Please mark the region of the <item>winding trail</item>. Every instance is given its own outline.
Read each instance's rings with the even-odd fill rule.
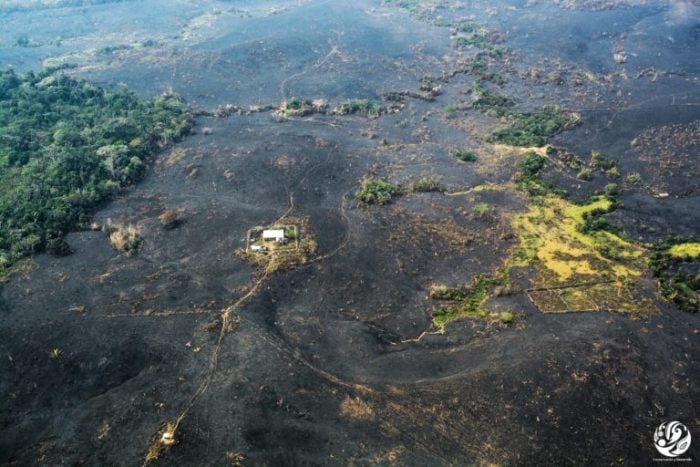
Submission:
[[[273,273],[267,270],[263,270],[248,288],[245,294],[221,312],[220,316],[221,326],[214,348],[209,359],[209,363],[202,381],[174,422],[167,422],[162,425],[160,430],[151,441],[143,463],[144,466],[157,459],[163,450],[175,443],[179,428],[197,402],[207,391],[210,386],[218,367],[219,358],[225,337],[232,329],[234,322],[232,316],[247,302],[256,295]],[[368,388],[348,382],[312,364],[297,351],[269,337],[265,329],[261,328],[258,324],[246,318],[237,315],[235,323],[245,322],[259,331],[259,337],[280,352],[301,364],[331,383],[350,389],[364,388],[364,392],[372,391]],[[341,194],[340,213],[346,224],[346,234],[338,246],[327,254],[321,255],[305,262],[304,266],[319,262],[333,257],[348,244],[350,223],[347,213],[347,200],[352,188]],[[296,207],[294,196],[294,190],[301,186],[317,168],[329,162],[336,152],[335,148],[329,152],[327,157],[309,169],[303,177],[291,188],[287,187],[288,199],[288,207],[273,223],[278,223],[291,214]],[[145,316],[157,316],[161,317],[185,314],[206,314],[202,312],[182,312],[178,313],[154,313],[150,315],[109,315],[109,319],[122,317]]]

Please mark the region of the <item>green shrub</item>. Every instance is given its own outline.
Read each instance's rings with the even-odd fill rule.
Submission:
[[[286,109],[291,110],[299,110],[302,108],[303,102],[301,99],[294,97],[287,99],[286,104]]]
[[[449,305],[437,308],[432,315],[435,325],[443,329],[446,324],[456,319],[465,317],[474,318],[489,319],[490,315],[486,310],[483,305],[487,298],[489,289],[493,286],[496,281],[487,277],[479,275],[475,277],[473,285],[469,289],[464,292],[463,303],[456,305]]]
[[[513,312],[508,311],[504,311],[499,314],[499,319],[502,325],[510,325],[514,323],[515,321],[515,316]]]
[[[475,152],[468,150],[461,150],[459,151],[455,151],[454,154],[457,158],[464,162],[475,162],[478,158],[477,154]]]
[[[473,206],[472,210],[476,213],[480,215],[484,214],[490,210],[490,208],[489,204],[485,203],[479,203],[474,206]]]
[[[600,169],[604,171],[607,171],[615,167],[615,162],[601,153],[597,151],[592,151],[591,156],[590,164],[592,168],[596,169]]]
[[[434,300],[456,301],[460,301],[466,299],[466,294],[463,289],[455,288],[450,288],[445,285],[440,284],[436,284],[431,286],[429,293],[429,297]]]
[[[404,192],[400,186],[393,185],[386,181],[368,178],[368,179],[363,180],[361,188],[356,195],[357,199],[361,202],[368,205],[375,204],[381,205],[390,202],[392,198],[399,196]]]
[[[486,72],[480,74],[478,78],[480,82],[491,82],[495,84],[500,86],[506,83],[506,79],[500,74],[495,72]]]
[[[605,184],[604,193],[609,197],[613,198],[617,196],[619,191],[618,186],[618,185],[614,183]]]
[[[525,159],[519,162],[518,167],[518,172],[521,179],[531,179],[537,177],[542,170],[546,165],[546,158],[535,152],[530,151],[526,155]]]
[[[473,108],[493,117],[502,118],[507,118],[509,122],[509,127],[495,132],[488,138],[490,142],[502,143],[514,146],[528,147],[532,146],[541,147],[546,145],[549,138],[564,130],[571,128],[580,122],[577,115],[565,112],[555,106],[545,106],[540,111],[526,112],[513,111],[514,102],[509,97],[498,94],[488,90],[479,82],[475,82],[472,86],[472,92],[478,98],[472,103]]]
[[[375,116],[379,114],[379,108],[377,104],[367,99],[353,99],[342,102],[334,111],[336,114],[345,115],[359,113]]]
[[[616,179],[620,177],[620,173],[618,168],[617,167],[613,167],[605,171],[605,173],[607,177],[612,179]]]
[[[637,172],[636,172],[628,174],[625,178],[625,182],[628,184],[633,185],[639,185],[642,183],[642,179],[641,175]]]
[[[589,168],[583,168],[578,172],[577,177],[580,180],[587,181],[591,179],[592,175],[592,170]]]
[[[472,92],[477,98],[472,105],[473,108],[489,115],[497,117],[501,117],[509,114],[509,108],[513,106],[514,102],[509,97],[490,91],[482,86],[480,83],[475,82],[472,88]]]
[[[440,184],[436,179],[429,177],[424,177],[412,183],[412,191],[417,192],[440,192],[444,191],[443,187]]]
[[[657,280],[661,292],[664,297],[684,311],[696,313],[700,311],[700,275],[695,268],[682,268],[684,264],[697,264],[698,260],[690,257],[680,258],[672,256],[668,251],[674,244],[700,241],[700,239],[675,237],[654,246],[654,250],[649,261],[650,268]]]
[[[525,191],[531,196],[542,196],[550,193],[561,194],[563,193],[549,182],[542,181],[540,178],[541,171],[545,168],[547,159],[535,152],[531,151],[526,154],[525,159],[519,162],[518,167],[518,174],[517,176],[519,189]]]
[[[535,112],[512,112],[506,113],[511,121],[510,127],[493,133],[489,139],[492,142],[502,143],[514,146],[528,147],[532,146],[539,147],[545,146],[550,138],[558,133],[575,125],[579,121],[576,117],[565,112],[556,107],[549,106]]]

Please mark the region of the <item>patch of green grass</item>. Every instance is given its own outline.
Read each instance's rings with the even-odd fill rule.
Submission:
[[[445,113],[451,114],[456,112],[457,110],[456,106],[453,104],[448,104],[444,109]]]
[[[367,205],[375,204],[380,205],[388,203],[395,197],[402,195],[404,191],[400,186],[393,185],[385,180],[377,179],[367,178],[362,181],[360,190],[355,194],[358,201]]]
[[[499,314],[499,321],[504,325],[511,325],[515,323],[516,318],[514,313],[509,311],[504,311]]]
[[[475,205],[472,209],[476,214],[482,215],[489,211],[490,207],[488,203],[483,203],[483,202]]]
[[[484,309],[483,305],[487,298],[489,290],[494,284],[494,280],[480,275],[477,275],[462,304],[456,305],[450,305],[438,308],[433,313],[433,322],[442,332],[449,322],[462,318],[470,318],[491,319],[490,313]]]

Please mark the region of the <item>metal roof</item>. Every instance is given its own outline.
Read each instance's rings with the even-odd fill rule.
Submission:
[[[285,238],[285,233],[284,229],[272,229],[268,230],[264,230],[263,233],[263,239],[281,239]]]

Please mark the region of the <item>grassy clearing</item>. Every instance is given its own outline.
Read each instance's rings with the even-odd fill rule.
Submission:
[[[599,196],[582,205],[577,205],[555,195],[547,195],[538,198],[530,207],[528,212],[513,216],[513,226],[518,235],[519,244],[513,252],[506,268],[534,265],[537,271],[536,288],[553,289],[553,293],[530,294],[532,299],[541,311],[584,311],[603,309],[628,312],[641,315],[651,312],[654,308],[652,302],[635,295],[633,291],[646,271],[647,250],[606,230],[585,229],[588,220],[610,210],[614,205],[613,201],[604,196]],[[578,284],[596,284],[584,287],[560,288],[564,286]]]
[[[236,251],[236,255],[255,265],[262,270],[269,274],[286,269],[290,269],[308,262],[317,251],[317,244],[308,218],[286,217],[265,228],[270,229],[283,229],[290,243],[284,244],[278,244],[274,242],[266,242],[264,252],[257,252],[249,251],[244,248]]]
[[[533,267],[535,271],[534,286],[527,294],[542,312],[611,310],[644,316],[656,311],[649,289],[645,289],[644,277],[649,270],[647,263],[649,251],[643,246],[625,239],[613,231],[603,216],[616,208],[616,185],[608,184],[606,194],[593,197],[579,205],[566,200],[557,189],[541,180],[540,175],[549,162],[546,148],[515,150],[522,158],[518,164],[517,188],[530,194],[528,212],[513,214],[511,223],[519,241],[501,270],[491,279],[481,278],[469,292],[469,299],[462,304],[440,307],[434,314],[435,325],[442,329],[450,321],[464,317],[477,317],[490,319],[491,315],[483,307],[490,288],[497,285],[508,287],[510,269],[514,267]],[[692,304],[690,290],[696,291],[695,278],[667,280],[668,288],[675,288],[675,302],[684,301]],[[677,246],[668,245],[664,251],[669,259],[672,252],[685,259],[691,259],[700,249],[697,243],[687,242]],[[475,210],[486,210],[487,206],[476,205]],[[497,146],[509,150],[518,149],[508,146]],[[507,314],[503,319],[509,321]]]

